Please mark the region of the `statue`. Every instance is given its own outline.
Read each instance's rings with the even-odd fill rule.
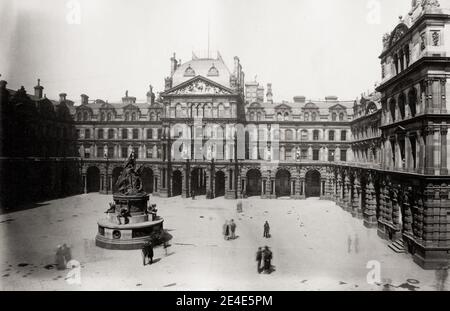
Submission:
[[[133,151],[127,160],[124,165],[124,169],[121,175],[117,180],[116,185],[119,189],[118,192],[125,195],[143,193],[143,185],[140,176],[143,166],[136,170],[136,160],[135,155]]]

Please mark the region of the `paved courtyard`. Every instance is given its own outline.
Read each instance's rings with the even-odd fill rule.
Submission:
[[[96,248],[94,240],[97,230],[96,220],[103,216],[112,197],[98,194],[87,194],[51,201],[32,206],[28,206],[20,211],[0,215],[0,270],[0,290],[238,290],[364,290],[379,291],[387,288],[381,284],[370,284],[366,281],[368,272],[367,263],[374,260],[380,262],[382,283],[390,282],[389,290],[436,290],[435,272],[422,270],[407,254],[396,254],[388,248],[388,244],[377,237],[376,230],[365,229],[361,220],[357,220],[330,201],[308,200],[304,201],[251,199],[243,201],[243,214],[236,214],[236,202],[222,199],[206,200],[201,197],[196,200],[176,198],[169,199],[152,197],[152,201],[158,205],[159,213],[165,220],[165,229],[173,236],[167,254],[163,248],[155,248],[156,264],[143,267],[140,251],[115,251]],[[58,271],[53,267],[57,245],[66,243],[71,246],[73,257],[81,263],[81,284],[70,285],[65,279],[68,271]],[[273,264],[276,270],[271,274],[257,274],[255,256],[257,246],[270,246],[274,254]],[[222,226],[226,219],[234,219],[237,224],[238,240],[224,241],[222,234]],[[270,222],[272,238],[267,240],[262,237],[265,220]]]

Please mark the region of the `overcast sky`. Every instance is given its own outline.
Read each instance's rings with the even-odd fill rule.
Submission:
[[[393,30],[400,15],[407,15],[412,0],[145,0],[0,0],[0,78],[8,81],[8,87],[16,89],[23,85],[31,93],[38,77],[41,81],[48,98],[57,98],[59,93],[65,92],[71,100],[79,101],[80,94],[85,93],[92,99],[106,99],[111,102],[119,100],[127,90],[139,99],[144,99],[150,83],[159,91],[163,91],[165,77],[170,74],[170,58],[173,52],[184,61],[190,59],[192,51],[206,51],[208,46],[208,19],[210,26],[210,50],[219,50],[231,71],[234,55],[239,57],[246,75],[246,81],[257,79],[261,84],[272,82],[275,100],[292,100],[292,96],[303,95],[308,98],[319,99],[329,95],[336,95],[341,99],[352,100],[373,87],[380,78],[380,62],[378,58],[382,48],[382,34]],[[79,3],[81,11],[79,23],[73,9],[73,3]]]

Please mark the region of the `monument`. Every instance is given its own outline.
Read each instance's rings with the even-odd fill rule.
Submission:
[[[96,245],[101,248],[126,250],[141,249],[147,241],[151,241],[155,244],[159,243],[163,235],[163,219],[157,215],[156,205],[149,202],[149,195],[144,192],[141,177],[142,166],[136,169],[136,159],[133,151],[124,165],[123,171],[116,183],[117,191],[113,195],[113,203],[110,203],[110,208],[105,212],[107,217],[98,221],[98,232],[96,238]]]

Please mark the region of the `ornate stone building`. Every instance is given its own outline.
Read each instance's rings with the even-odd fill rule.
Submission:
[[[43,92],[39,79],[34,94],[28,94],[23,86],[18,91],[7,89],[7,82],[2,80],[0,84],[0,113],[1,117],[0,146],[0,159],[1,185],[0,189],[1,207],[7,209],[16,207],[18,204],[52,198],[79,193],[79,156],[75,147],[76,138],[74,125],[71,115],[74,109],[74,103],[66,99],[66,94],[61,94],[59,101],[47,99]]]

